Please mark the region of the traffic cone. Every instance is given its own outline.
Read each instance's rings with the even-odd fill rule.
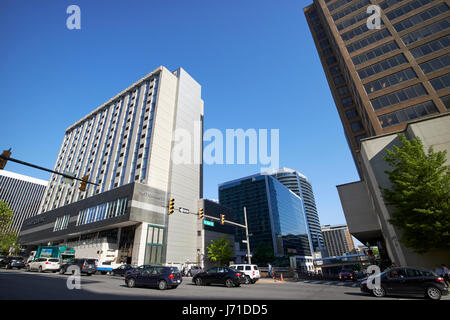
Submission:
[[[280,281],[283,282],[284,281],[282,272],[281,275]]]

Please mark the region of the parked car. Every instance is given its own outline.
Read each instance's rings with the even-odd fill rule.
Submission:
[[[221,267],[214,267],[207,270],[208,271],[201,272],[195,275],[192,280],[198,286],[202,285],[219,284],[223,284],[229,287],[240,286],[240,284],[245,283],[245,274],[235,269],[228,267],[225,266]]]
[[[342,269],[338,276],[340,281],[344,281],[348,280],[355,281],[357,280],[357,276],[355,272],[353,270],[349,269]]]
[[[125,276],[128,271],[135,269],[135,266],[134,266],[130,264],[125,264],[121,266],[112,270],[110,273],[111,276]]]
[[[153,265],[149,265],[145,264],[147,265],[136,266],[126,271],[125,272],[125,276],[129,275],[127,274],[136,273],[142,271],[143,269],[153,267]]]
[[[377,297],[382,297],[386,295],[411,295],[424,296],[430,299],[439,300],[444,295],[448,295],[448,287],[443,278],[435,274],[434,272],[419,268],[401,267],[386,270],[379,275],[381,287],[372,289],[369,289],[367,285],[368,278],[362,280],[360,286],[362,292],[370,293]]]
[[[164,290],[170,288],[175,289],[180,285],[182,281],[182,277],[178,267],[152,266],[146,265],[141,267],[143,268],[136,269],[132,272],[128,273],[125,277],[125,282],[128,287],[131,288],[138,286],[155,287],[161,290]]]
[[[96,263],[95,259],[80,258],[76,258],[74,259],[73,259],[69,262],[62,265],[61,264],[60,274],[64,274],[69,271],[69,267],[73,266],[77,266],[80,268],[80,272],[81,274],[85,274],[89,276],[96,273],[97,272]]]
[[[260,279],[260,272],[257,266],[258,265],[242,264],[237,264],[235,265],[230,265],[230,268],[232,268],[237,270],[245,274],[245,284],[248,284],[252,283],[253,284]]]
[[[39,258],[29,262],[27,267],[28,271],[34,271],[43,272],[48,271],[57,272],[60,268],[60,263],[59,259],[55,258]]]
[[[6,269],[10,269],[14,268],[21,269],[25,267],[25,262],[23,258],[21,257],[2,257],[4,258],[0,258],[0,267],[4,267]]]
[[[200,266],[196,265],[190,265],[188,266],[183,268],[183,273],[182,271],[183,276],[186,276],[191,277],[200,272],[202,272],[202,268]]]

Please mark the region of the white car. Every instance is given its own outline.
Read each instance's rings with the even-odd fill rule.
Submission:
[[[48,271],[57,272],[60,268],[60,263],[59,259],[55,258],[38,258],[38,259],[31,261],[28,265],[28,270],[31,271],[37,271],[41,272]]]
[[[258,265],[242,264],[237,264],[233,265],[229,265],[231,266],[229,267],[237,270],[245,274],[246,279],[245,280],[245,284],[250,284],[250,283],[254,284],[256,281],[260,279],[260,272],[257,266]]]

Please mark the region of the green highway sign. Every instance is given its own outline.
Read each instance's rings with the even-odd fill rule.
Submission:
[[[212,226],[214,226],[214,222],[205,220],[202,222],[206,225],[214,227]]]

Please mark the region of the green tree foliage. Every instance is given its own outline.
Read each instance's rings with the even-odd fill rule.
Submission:
[[[211,240],[210,246],[207,246],[208,253],[207,254],[208,259],[216,265],[227,265],[230,260],[234,257],[234,251],[231,242],[227,239],[225,235],[221,238],[216,240]]]
[[[390,222],[400,230],[402,234],[400,241],[406,246],[421,254],[432,249],[450,249],[450,208],[449,204],[450,194],[450,167],[446,165],[446,151],[434,152],[431,147],[426,154],[420,139],[407,140],[404,135],[400,134],[401,146],[394,146],[392,150],[388,150],[384,159],[393,169],[387,172],[391,185],[390,189],[381,188],[386,204],[394,206]]]
[[[260,243],[256,248],[253,254],[252,258],[252,262],[261,265],[265,265],[271,262],[275,259],[272,246],[270,244],[266,243]]]
[[[17,244],[17,236],[15,233],[6,231],[7,227],[12,223],[13,212],[8,206],[7,202],[0,201],[0,254],[9,254],[9,247],[16,247],[16,253],[18,249]]]

